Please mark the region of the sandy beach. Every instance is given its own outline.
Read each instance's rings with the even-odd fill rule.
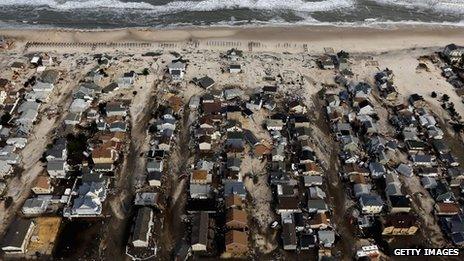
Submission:
[[[136,43],[182,43],[196,41],[200,49],[211,49],[220,48],[229,49],[231,45],[226,43],[234,43],[238,46],[246,46],[251,42],[257,43],[253,48],[265,51],[281,51],[286,49],[293,51],[301,49],[303,45],[307,45],[306,49],[310,52],[319,53],[326,47],[331,47],[335,49],[342,49],[352,52],[381,52],[395,50],[425,47],[434,47],[443,46],[450,43],[464,44],[464,27],[438,26],[417,26],[405,25],[403,26],[391,26],[384,28],[350,27],[318,26],[272,27],[232,27],[190,28],[157,30],[132,28],[128,29],[102,30],[40,29],[36,30],[30,29],[0,29],[0,34],[14,39],[19,44],[29,42],[95,43],[125,43],[129,42]],[[182,45],[174,45],[175,47],[186,47]]]

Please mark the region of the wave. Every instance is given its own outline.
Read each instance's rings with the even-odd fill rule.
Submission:
[[[331,10],[351,8],[355,6],[355,0],[323,0],[315,2],[309,2],[301,0],[212,0],[190,1],[175,1],[162,5],[155,5],[145,2],[124,2],[117,0],[73,0],[69,1],[61,0],[36,0],[32,2],[31,0],[4,0],[0,2],[0,6],[43,6],[59,10],[90,9],[100,8],[150,11],[160,13],[173,13],[185,11],[210,11],[242,8],[258,10],[287,10],[309,12],[327,11]]]
[[[416,8],[425,10],[429,10],[437,12],[455,14],[464,14],[464,0],[372,0],[381,5],[400,6],[405,8],[414,9]]]

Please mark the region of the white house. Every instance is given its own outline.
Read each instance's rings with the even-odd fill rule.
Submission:
[[[172,80],[177,81],[182,80],[184,76],[186,67],[186,64],[179,61],[175,62],[173,62],[169,64],[168,65],[168,71],[172,79]]]
[[[21,210],[24,215],[28,216],[44,214],[47,210],[48,207],[50,203],[50,200],[45,198],[30,198],[25,201]]]
[[[66,178],[66,175],[69,168],[68,165],[65,160],[53,160],[55,161],[51,161],[47,162],[47,171],[51,178],[55,178],[60,179]]]
[[[229,65],[228,69],[229,73],[234,74],[240,73],[242,70],[241,65],[236,64],[232,64],[230,65]]]
[[[359,199],[359,203],[363,214],[379,214],[383,209],[383,202],[379,195],[361,195]]]

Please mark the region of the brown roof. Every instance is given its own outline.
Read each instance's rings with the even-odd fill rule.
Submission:
[[[364,176],[360,174],[355,174],[350,176],[350,182],[358,184],[364,184],[366,183],[366,179],[365,176]]]
[[[111,142],[106,142],[95,148],[92,152],[92,157],[95,158],[112,158],[113,154],[112,153],[113,143]]]
[[[321,172],[321,170],[319,166],[315,163],[313,162],[308,163],[304,164],[306,165],[306,170],[308,171]]]
[[[227,211],[227,217],[226,222],[236,221],[239,222],[247,224],[247,214],[244,210],[232,209],[231,209]]]
[[[454,203],[450,203],[438,202],[440,203],[436,203],[435,208],[437,211],[438,212],[444,214],[448,213],[451,214],[455,213],[459,213],[460,209],[458,204]]]
[[[254,153],[259,156],[267,154],[270,154],[272,150],[272,149],[267,146],[263,144],[259,143],[260,144],[255,145],[254,149]]]
[[[49,189],[51,185],[50,184],[49,178],[46,176],[38,176],[36,180],[35,185],[34,187],[46,189]]]
[[[204,124],[213,125],[214,123],[212,117],[209,115],[204,115],[206,116],[202,116],[199,120],[199,124],[201,125]]]
[[[233,243],[237,244],[241,244],[247,246],[248,242],[248,238],[246,233],[244,232],[239,231],[235,230],[230,230],[232,231],[228,231],[225,236],[225,241],[226,245]]]
[[[208,114],[212,114],[219,113],[221,110],[221,102],[213,102],[211,103],[203,103],[202,106],[203,112]]]
[[[354,163],[349,163],[351,164],[346,164],[344,167],[346,173],[369,173],[368,169],[361,167]]]
[[[310,220],[310,224],[313,225],[317,225],[322,224],[327,225],[329,224],[327,216],[325,213],[318,213]]]
[[[225,198],[225,202],[226,208],[228,208],[234,206],[241,207],[243,205],[242,198],[241,198],[237,195],[233,195],[231,194]]]
[[[169,105],[171,106],[174,111],[179,111],[183,106],[183,102],[181,98],[175,95],[172,95],[168,100]]]
[[[192,179],[195,180],[206,180],[208,175],[208,172],[205,170],[194,170],[192,173]]]
[[[279,197],[278,200],[278,209],[298,209],[299,203],[299,201],[297,197]]]

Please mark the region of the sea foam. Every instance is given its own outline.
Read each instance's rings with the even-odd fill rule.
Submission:
[[[175,1],[162,5],[155,5],[145,2],[124,2],[117,0],[60,0],[37,0],[33,1],[27,0],[4,0],[0,2],[0,6],[11,6],[15,5],[32,6],[45,6],[53,9],[62,10],[85,9],[105,8],[110,9],[127,9],[165,13],[173,13],[187,11],[213,11],[218,10],[243,8],[257,10],[287,10],[307,12],[329,11],[332,10],[351,8],[355,6],[355,0],[324,0],[313,2],[309,2],[301,0],[212,0],[190,1]]]
[[[386,5],[399,6],[410,9],[418,9],[429,10],[441,13],[447,14],[464,14],[464,0],[372,0],[381,5]]]

